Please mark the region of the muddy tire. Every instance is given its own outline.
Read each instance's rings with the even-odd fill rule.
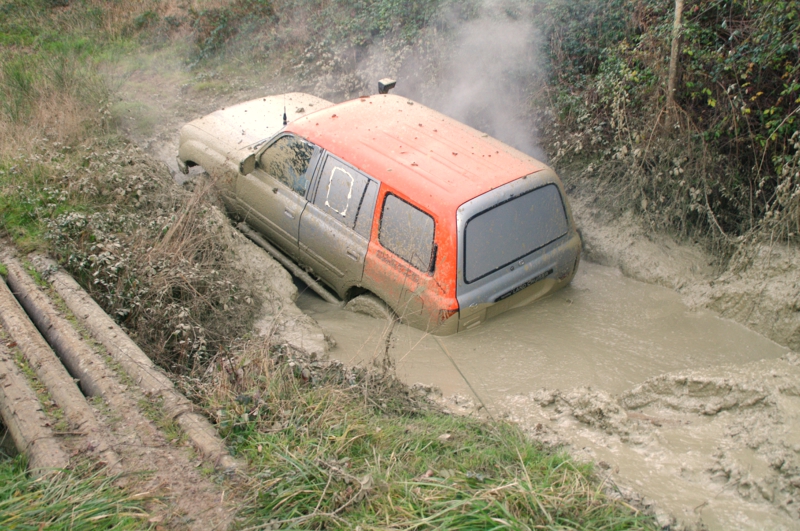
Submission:
[[[376,296],[371,294],[363,294],[355,297],[346,303],[345,309],[356,313],[360,313],[377,319],[386,320],[396,320],[396,315],[386,303]]]

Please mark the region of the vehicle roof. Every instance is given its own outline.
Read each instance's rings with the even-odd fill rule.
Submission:
[[[420,104],[396,95],[378,95],[355,99],[307,115],[289,124],[285,130],[302,136],[357,167],[431,212],[438,213],[443,209],[454,210],[467,201],[490,190],[546,168],[545,164],[489,136]]]

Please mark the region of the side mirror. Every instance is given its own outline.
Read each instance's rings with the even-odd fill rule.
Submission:
[[[247,175],[253,172],[255,168],[256,161],[255,154],[250,154],[244,159],[240,162],[239,166],[239,170],[242,175]]]

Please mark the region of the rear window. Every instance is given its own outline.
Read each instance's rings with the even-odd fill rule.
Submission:
[[[434,221],[431,216],[391,194],[387,194],[382,213],[379,234],[379,240],[381,245],[421,271],[426,272],[432,270],[434,255]]]
[[[550,184],[531,191],[495,206],[476,215],[468,221],[465,230],[465,243],[464,278],[467,283],[473,282],[506,266],[547,245],[567,233],[568,224],[561,195],[557,186]]]

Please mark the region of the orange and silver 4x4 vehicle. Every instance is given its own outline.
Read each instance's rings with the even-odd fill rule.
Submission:
[[[566,285],[575,276],[582,247],[560,179],[548,166],[480,132],[411,100],[388,94],[360,98],[336,105],[307,94],[294,93],[254,100],[223,109],[185,125],[181,131],[178,162],[183,172],[198,164],[215,178],[228,211],[250,224],[295,261],[318,277],[345,301],[368,293],[378,297],[409,325],[441,335],[469,329],[498,314],[530,302]]]

